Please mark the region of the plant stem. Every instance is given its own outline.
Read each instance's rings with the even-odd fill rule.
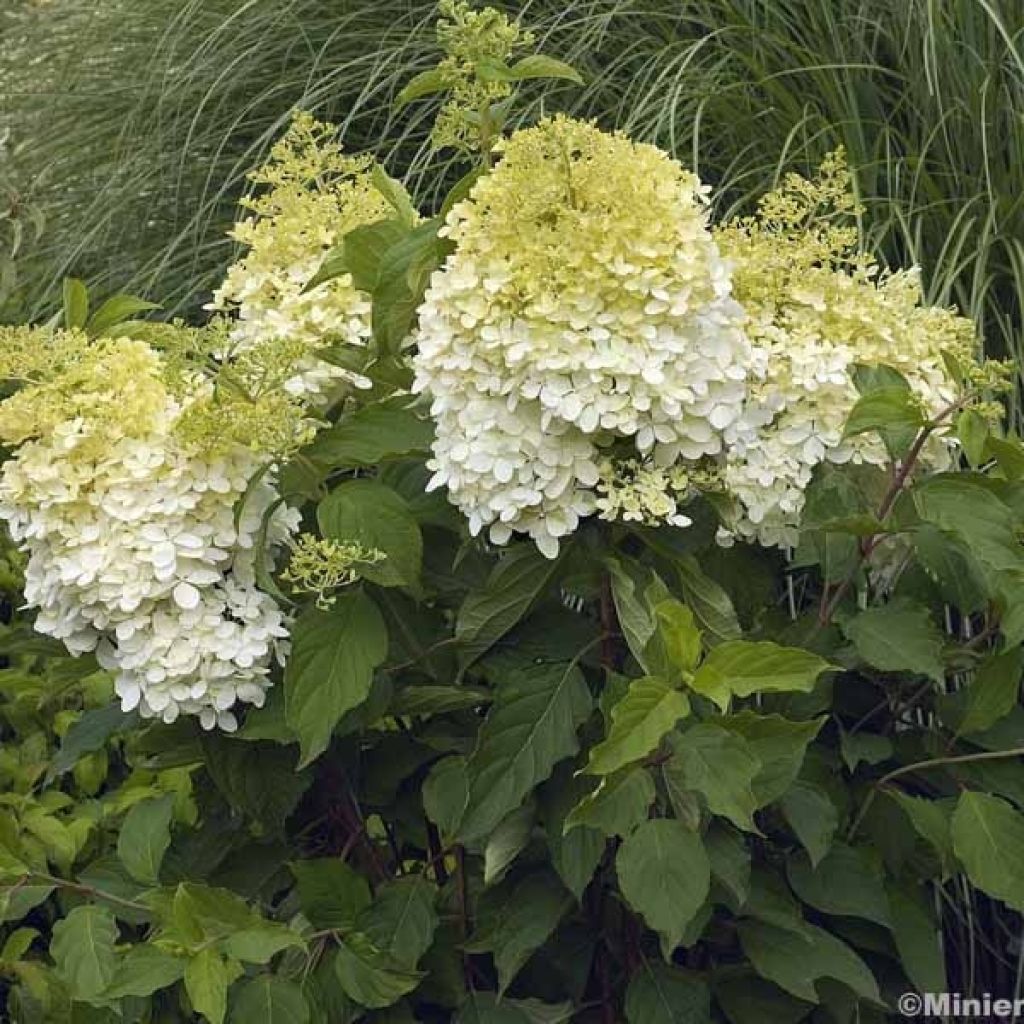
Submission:
[[[1005,750],[981,752],[972,754],[933,758],[900,767],[877,780],[869,791],[847,834],[848,841],[853,837],[871,806],[878,791],[890,782],[905,775],[921,770],[955,764],[1006,759],[1016,757],[1024,757],[1024,746]]]

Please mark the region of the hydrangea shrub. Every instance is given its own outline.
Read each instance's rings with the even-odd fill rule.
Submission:
[[[906,991],[1014,995],[1024,899],[1021,676],[1024,669],[1024,448],[1002,419],[1013,367],[980,361],[972,323],[922,301],[916,270],[879,267],[858,236],[851,173],[837,152],[812,176],[787,175],[748,217],[717,218],[712,189],[658,148],[556,114],[506,137],[503,120],[519,89],[578,78],[503,14],[445,1],[440,22],[441,64],[411,79],[398,106],[443,96],[434,142],[463,152],[469,171],[438,211],[415,211],[402,185],[369,157],[343,154],[332,129],[300,113],[254,181],[235,235],[240,250],[202,325],[160,322],[149,303],[119,295],[94,308],[83,284],[67,282],[62,319],[0,330],[3,666],[0,670],[0,1003],[11,1022],[518,1024],[737,1024],[885,1022]]]

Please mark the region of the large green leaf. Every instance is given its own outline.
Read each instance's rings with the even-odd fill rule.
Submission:
[[[625,1014],[628,1024],[711,1024],[710,992],[704,979],[699,975],[673,967],[645,960],[641,968],[633,977],[627,989],[625,999]]]
[[[182,957],[173,955],[154,946],[140,944],[129,949],[119,963],[111,981],[103,993],[104,999],[119,999],[127,996],[146,997],[159,990],[173,985],[183,977],[186,962]]]
[[[113,980],[117,966],[117,954],[115,948],[118,936],[117,924],[109,909],[93,904],[87,904],[75,908],[64,918],[54,924],[50,951],[60,977],[67,984],[73,998],[87,1001],[99,996]]]
[[[592,700],[579,668],[556,664],[520,666],[508,658],[493,668],[499,679],[493,706],[480,731],[477,746],[468,763],[469,797],[459,831],[464,841],[485,836],[541,782],[548,778],[556,762],[574,754],[578,748],[576,731],[591,713]]]
[[[803,780],[798,780],[781,796],[780,807],[787,822],[808,854],[812,866],[816,866],[828,852],[839,823],[837,809],[823,789]]]
[[[315,759],[326,749],[335,726],[346,712],[360,705],[368,697],[374,671],[387,656],[387,631],[379,610],[369,597],[358,591],[341,594],[331,611],[308,610],[299,617],[292,630],[292,652],[286,669],[284,682],[287,722],[299,737],[303,765]]]
[[[907,815],[915,831],[930,844],[938,856],[944,876],[948,877],[954,869],[954,854],[951,827],[952,814],[955,805],[953,800],[934,800],[910,795],[894,789],[888,789],[888,793],[897,802]]]
[[[383,561],[361,565],[360,572],[365,578],[382,586],[417,586],[421,572],[423,544],[420,528],[403,498],[390,488],[371,480],[358,479],[344,482],[335,488],[317,507],[317,518],[324,536],[343,542],[355,541],[370,549],[375,549],[385,554]]]
[[[1006,653],[992,656],[983,663],[973,681],[960,693],[962,714],[957,725],[957,734],[971,734],[985,731],[1010,712],[1018,704],[1024,660],[1024,648],[1018,647]]]
[[[566,818],[564,828],[568,832],[582,826],[599,832],[607,836],[628,836],[636,826],[647,819],[650,806],[655,800],[656,788],[649,772],[645,767],[633,767],[603,778],[595,789],[584,797],[571,811]]]
[[[971,554],[990,569],[1018,571],[1024,566],[1024,551],[1017,536],[1014,512],[987,487],[960,476],[946,475],[927,479],[913,489],[913,502],[921,519],[955,536],[963,542]]]
[[[757,831],[752,815],[758,805],[753,790],[753,783],[763,765],[743,736],[710,722],[706,722],[673,734],[670,743],[673,754],[665,766],[666,774],[674,774],[680,787],[697,791],[703,795],[712,813],[727,817],[742,830]]]
[[[580,902],[606,848],[604,835],[595,829],[580,825],[573,827],[569,819],[579,802],[588,792],[590,781],[573,772],[571,765],[565,762],[540,789],[540,808],[552,864],[563,883]]]
[[[985,793],[966,791],[960,797],[952,818],[952,837],[954,850],[972,883],[986,893],[1020,911],[1024,911],[1024,857],[1020,854],[1024,847],[1024,816],[1000,797]]]
[[[311,1017],[310,1007],[300,987],[292,982],[272,975],[260,975],[240,985],[233,999],[230,1019],[233,1024],[282,1024],[309,1024]]]
[[[586,769],[590,774],[609,775],[644,757],[654,750],[679,719],[689,714],[690,706],[686,695],[655,676],[632,681],[625,696],[614,705],[611,714],[612,721],[606,739],[591,749]]]
[[[138,803],[128,813],[119,834],[117,846],[118,855],[130,875],[140,883],[157,884],[161,862],[170,842],[170,829],[174,808],[174,794],[167,795]]]
[[[439,920],[434,907],[436,892],[435,887],[420,874],[391,880],[377,891],[371,904],[363,909],[358,918],[357,926],[377,948],[389,955],[399,965],[412,970],[430,947]]]
[[[926,608],[906,601],[896,601],[887,605],[870,608],[858,614],[844,625],[844,630],[862,658],[870,665],[884,671],[906,671],[928,676],[939,683],[945,678],[942,657],[943,637]]]
[[[469,783],[467,761],[463,756],[449,756],[435,763],[424,782],[422,792],[424,810],[429,820],[437,826],[444,837],[453,837],[457,831],[468,802],[469,794]]]
[[[572,898],[551,871],[541,870],[505,883],[488,891],[480,901],[475,932],[466,948],[470,953],[493,953],[501,992],[505,991],[531,954],[547,939],[572,904]]]
[[[891,924],[891,913],[883,882],[884,875],[880,862],[866,850],[836,843],[816,867],[812,867],[809,860],[800,855],[790,857],[787,866],[788,877],[794,891],[806,903],[828,914],[863,918],[887,927]]]
[[[878,986],[870,970],[849,946],[824,930],[810,925],[803,925],[798,928],[781,928],[759,921],[740,922],[739,933],[744,951],[759,974],[798,998],[816,1003],[820,1001],[814,982],[830,978],[842,982],[864,999],[880,1004]]]
[[[470,593],[459,610],[454,633],[464,662],[468,664],[480,656],[519,622],[552,583],[569,548],[569,544],[562,545],[559,557],[553,560],[546,559],[532,544],[515,547],[505,555],[492,572],[483,590]]]
[[[918,400],[913,392],[905,386],[894,385],[880,387],[870,391],[859,398],[848,416],[844,431],[844,437],[856,436],[864,433],[875,432],[881,436],[891,455],[897,456],[909,448],[926,422]]]
[[[812,689],[819,675],[831,667],[828,662],[813,653],[797,648],[783,647],[771,642],[754,642],[736,640],[724,642],[712,649],[696,673],[690,685],[697,692],[711,699],[723,710],[727,710],[732,696],[744,697],[763,692],[790,691],[808,692]]]
[[[759,807],[775,801],[787,790],[799,773],[807,747],[821,729],[824,719],[796,722],[775,714],[761,715],[748,710],[734,714],[717,718],[714,723],[743,737],[762,766],[753,783],[753,790]]]
[[[784,991],[750,971],[734,971],[715,980],[714,991],[716,1000],[722,1008],[730,1024],[795,1024],[806,1019],[813,1008],[812,1004],[796,999]]]
[[[892,934],[902,964],[913,986],[920,992],[944,992],[948,987],[941,937],[929,890],[916,885],[891,882],[887,888],[889,901],[892,911]]]
[[[185,988],[194,1009],[211,1024],[222,1024],[226,1016],[228,988],[241,973],[241,968],[227,959],[210,946],[191,956],[186,967],[184,977]]]
[[[710,888],[710,864],[700,838],[673,818],[643,822],[622,844],[616,857],[616,869],[623,894],[634,909],[642,915],[649,926],[661,934],[666,950],[674,949],[680,942],[688,925],[704,903]]]
[[[531,801],[507,815],[490,834],[484,848],[484,885],[491,885],[501,880],[514,861],[527,846],[532,836],[536,822],[536,809]]]
[[[692,610],[705,635],[715,642],[737,639],[743,634],[732,602],[725,590],[702,571],[698,562],[691,554],[677,557],[676,562],[679,583],[686,603]]]
[[[293,862],[289,867],[296,878],[299,903],[306,917],[318,928],[351,929],[371,902],[370,890],[366,879],[340,858],[317,858]]]
[[[353,931],[346,933],[339,945],[336,960],[336,971],[342,987],[346,994],[357,1003],[370,1009],[377,1009],[390,1006],[416,987],[422,979],[422,974],[404,967],[387,953],[379,949],[365,934]]]
[[[432,421],[413,410],[407,397],[396,396],[363,407],[342,418],[337,424],[320,432],[312,444],[303,451],[304,456],[327,467],[372,467],[389,460],[428,451],[433,437]]]
[[[119,700],[103,707],[86,711],[72,723],[63,737],[60,748],[53,760],[48,775],[50,780],[74,767],[81,758],[103,748],[111,737],[138,724],[138,713],[123,713]]]

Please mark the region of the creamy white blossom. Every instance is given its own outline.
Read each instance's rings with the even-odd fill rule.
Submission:
[[[740,430],[751,349],[740,327],[742,312],[732,297],[729,270],[707,228],[705,188],[663,152],[561,116],[515,134],[501,147],[501,161],[450,214],[443,231],[456,248],[433,278],[418,316],[415,390],[429,393],[437,426],[433,486],[445,486],[476,532],[487,528],[493,542],[504,543],[515,531],[530,535],[546,555],[556,554],[560,540],[598,508],[595,490],[606,449],[618,442],[634,456],[662,466],[719,456]]]

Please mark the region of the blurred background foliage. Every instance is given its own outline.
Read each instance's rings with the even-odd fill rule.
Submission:
[[[0,25],[0,319],[36,318],[51,309],[60,279],[74,273],[101,291],[125,290],[161,300],[171,313],[195,313],[232,253],[226,236],[249,169],[258,163],[296,105],[339,123],[347,149],[371,148],[393,167],[412,166],[411,189],[428,208],[460,169],[437,175],[452,155],[431,152],[425,140],[434,112],[429,101],[394,115],[391,100],[410,74],[434,62],[433,3],[420,0],[7,0]],[[717,202],[727,210],[741,209],[785,168],[806,169],[839,143],[846,146],[863,199],[865,236],[893,262],[921,264],[929,301],[956,304],[979,320],[990,353],[1020,355],[1024,254],[1024,2],[1013,0],[537,0],[502,4],[537,26],[542,50],[562,55],[586,74],[586,88],[567,86],[554,93],[554,103],[668,148],[717,188]],[[521,115],[536,117],[539,99]]]

